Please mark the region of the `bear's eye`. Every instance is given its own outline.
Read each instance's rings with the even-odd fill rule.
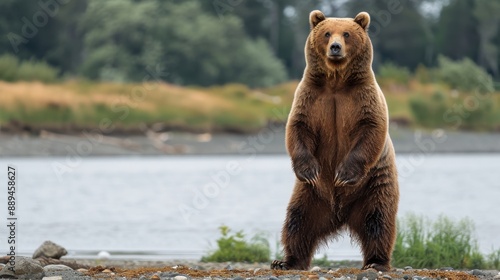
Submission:
[[[329,38],[331,36],[330,32],[326,32],[325,35],[326,38]]]
[[[347,32],[344,32],[343,35],[346,39],[347,38],[351,35]]]

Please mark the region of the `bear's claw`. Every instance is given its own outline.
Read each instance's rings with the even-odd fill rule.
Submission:
[[[363,270],[373,269],[377,271],[380,271],[385,272],[390,270],[390,268],[388,266],[379,264],[377,263],[370,263],[372,264],[368,264],[363,267]]]
[[[314,162],[307,165],[293,165],[294,172],[295,172],[297,177],[299,180],[307,183],[314,186],[318,185],[320,169],[319,171],[319,165]]]
[[[278,270],[288,270],[288,264],[285,262],[278,260],[274,260],[271,264],[271,269]]]
[[[346,173],[346,172],[339,171],[341,172],[337,172],[334,179],[334,185],[341,186],[352,186],[357,184],[357,183],[365,178],[365,176],[355,176],[352,178],[344,178],[349,176]]]

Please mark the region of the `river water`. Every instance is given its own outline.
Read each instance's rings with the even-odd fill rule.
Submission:
[[[51,240],[64,246],[74,256],[89,256],[106,249],[116,256],[131,255],[137,257],[170,259],[175,258],[197,259],[215,246],[219,226],[226,225],[235,230],[242,230],[250,236],[259,232],[267,236],[274,250],[279,239],[279,234],[294,181],[289,159],[286,155],[252,156],[185,156],[151,157],[37,158],[0,158],[0,167],[6,171],[0,177],[5,178],[8,164],[14,164],[18,171],[17,214],[19,218],[17,233],[18,253],[31,254],[44,240]],[[432,155],[402,154],[397,157],[400,179],[401,198],[399,216],[413,213],[435,219],[442,214],[455,219],[468,217],[474,221],[480,248],[485,254],[500,247],[500,219],[498,213],[500,202],[500,154],[436,154]],[[348,234],[339,239],[331,242],[328,247],[319,250],[317,255],[327,254],[330,259],[361,259],[359,247],[351,243]],[[0,226],[1,251],[7,251],[7,228]],[[0,217],[7,215],[5,195],[1,194],[3,205]]]

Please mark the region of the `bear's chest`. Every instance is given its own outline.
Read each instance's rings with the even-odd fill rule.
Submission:
[[[349,132],[356,121],[356,114],[358,110],[353,100],[344,94],[330,93],[328,92],[317,97],[313,105],[312,111],[315,117],[313,121],[316,128],[317,133],[321,135],[327,136],[332,133],[340,137]]]

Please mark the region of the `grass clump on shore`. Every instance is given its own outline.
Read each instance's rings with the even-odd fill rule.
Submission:
[[[201,260],[203,262],[224,262],[228,261],[241,262],[269,262],[271,252],[269,243],[267,239],[261,235],[257,234],[250,241],[246,241],[244,232],[242,230],[232,234],[230,228],[226,226],[221,226],[220,231],[222,236],[217,240],[218,248],[207,256],[203,256]]]
[[[398,233],[395,248],[393,252],[393,266],[398,267],[411,266],[415,268],[433,268],[448,267],[459,268],[496,269],[500,268],[500,250],[485,256],[478,249],[477,241],[474,236],[475,227],[472,221],[468,219],[463,219],[455,222],[449,218],[441,216],[435,222],[430,222],[422,217],[410,215],[398,221]]]
[[[475,227],[473,222],[467,218],[456,221],[441,215],[437,220],[432,221],[421,216],[409,215],[398,220],[397,238],[392,257],[392,266],[401,268],[406,266],[410,266],[417,269],[422,268],[434,269],[433,268],[451,267],[455,269],[500,269],[500,250],[494,250],[489,254],[485,255],[479,251],[475,234]],[[228,226],[220,226],[221,237],[217,241],[217,249],[202,257],[201,262],[269,262],[271,254],[270,243],[262,234],[257,234],[248,242],[242,230],[232,234]],[[316,258],[312,261],[312,265],[324,267],[329,267],[335,264],[325,255],[321,258]],[[282,250],[277,242],[275,259],[283,259]]]

